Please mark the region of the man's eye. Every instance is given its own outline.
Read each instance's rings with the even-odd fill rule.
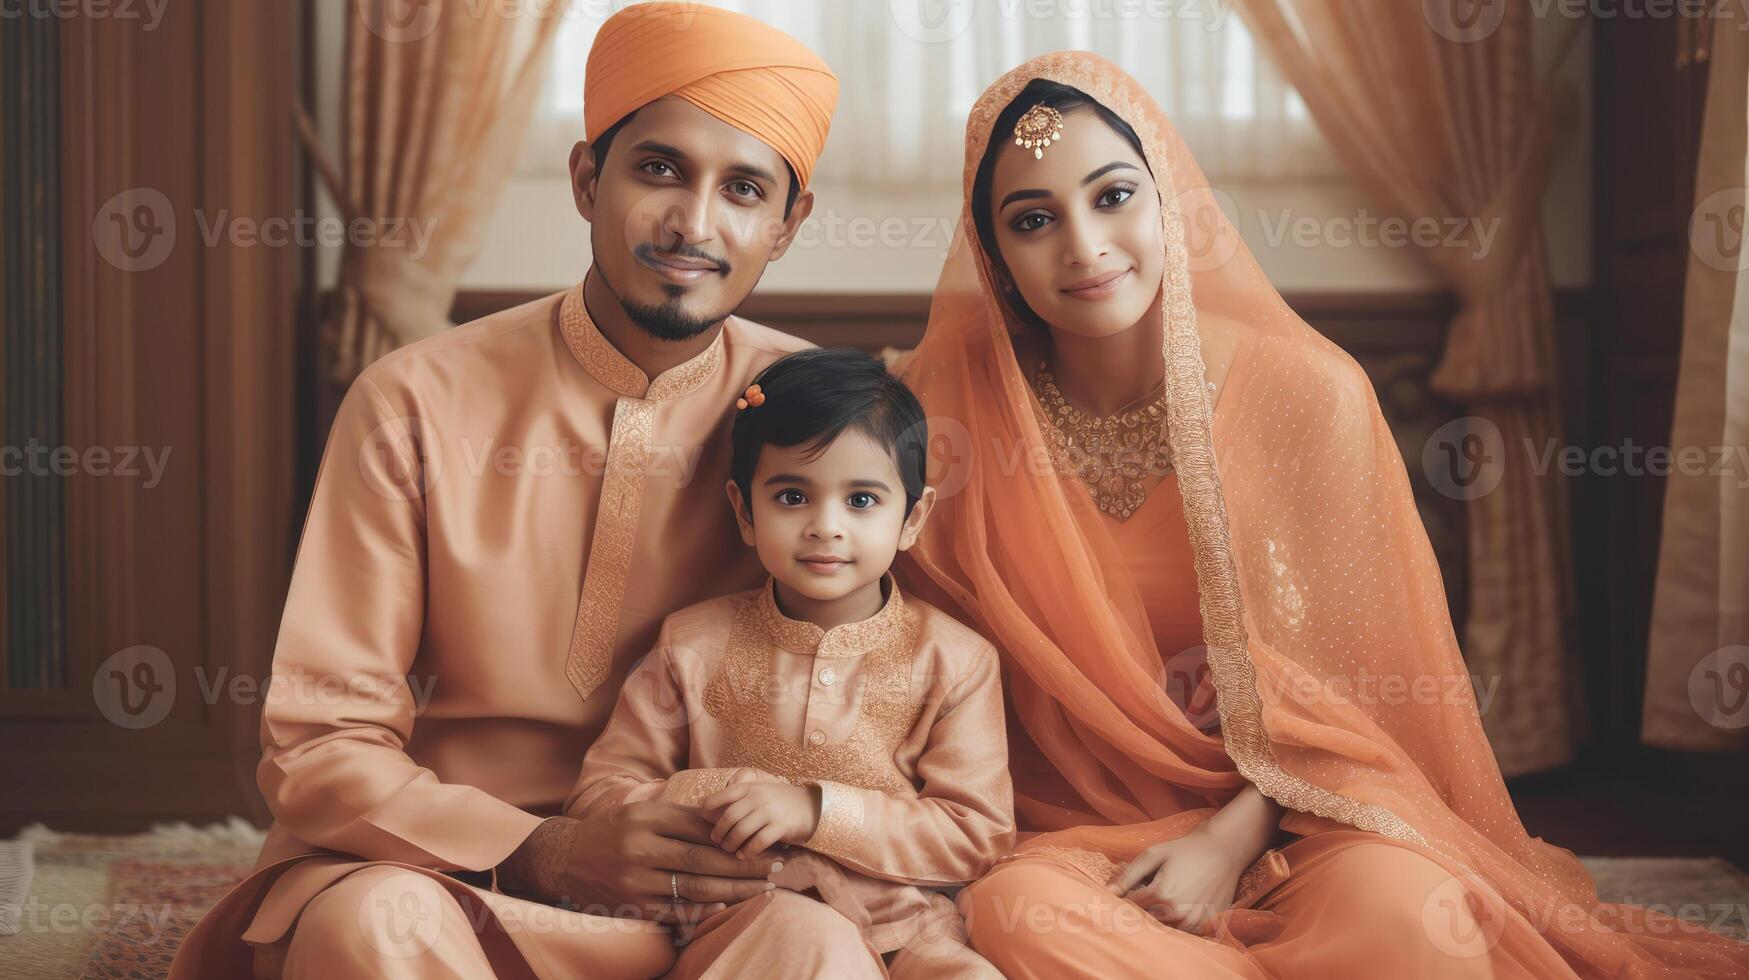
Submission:
[[[878,505],[878,499],[873,494],[865,492],[858,492],[850,496],[849,501],[851,507],[855,509],[866,509]]]
[[[651,175],[660,177],[673,175],[675,171],[668,163],[661,161],[652,161],[643,165],[643,170]]]
[[[762,197],[760,189],[757,185],[749,181],[734,181],[728,187],[733,196],[749,199],[757,199]]]
[[[777,497],[777,501],[787,506],[798,506],[805,503],[806,499],[800,490],[790,489],[779,492]]]

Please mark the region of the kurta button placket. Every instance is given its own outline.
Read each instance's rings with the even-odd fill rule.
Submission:
[[[722,365],[724,340],[720,330],[704,352],[651,380],[602,336],[588,317],[579,284],[561,303],[561,327],[567,345],[588,373],[620,396],[615,404],[605,470],[565,672],[581,698],[587,700],[611,673],[619,622],[650,460],[658,403],[694,391]]]

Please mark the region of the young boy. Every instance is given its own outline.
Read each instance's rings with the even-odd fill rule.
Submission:
[[[935,501],[925,481],[927,423],[915,396],[877,360],[854,350],[815,349],[792,354],[768,367],[738,402],[728,496],[746,541],[771,575],[765,587],[708,601],[667,616],[654,649],[629,676],[605,733],[590,748],[566,810],[573,815],[628,801],[654,798],[700,809],[722,848],[750,858],[779,847],[778,886],[817,897],[858,924],[871,948],[886,957],[893,974],[997,975],[964,945],[964,925],[943,891],[979,878],[1013,844],[1014,824],[997,653],[980,635],[935,608],[902,595],[889,571],[896,553],[913,545]]]

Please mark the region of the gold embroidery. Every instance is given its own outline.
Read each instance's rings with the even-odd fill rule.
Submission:
[[[643,496],[643,483],[654,419],[654,403],[638,399],[620,398],[616,404],[604,476],[566,671],[567,677],[585,701],[605,681],[611,671],[614,642],[617,636],[618,612],[624,593]]]
[[[621,396],[616,402],[603,481],[565,673],[582,698],[587,700],[611,673],[621,605],[629,575],[658,403],[694,391],[722,365],[724,340],[721,328],[706,350],[648,382],[641,370],[608,342],[589,319],[579,283],[561,302],[561,330],[571,352],[591,375]]]
[[[842,853],[861,841],[865,814],[864,802],[856,789],[834,781],[820,780],[818,784],[821,792],[821,816],[815,832],[803,846],[810,850],[823,854]]]
[[[901,797],[914,797],[917,791],[897,770],[892,759],[899,744],[915,724],[921,710],[920,698],[913,689],[912,668],[919,627],[917,611],[905,607],[899,626],[884,633],[883,641],[865,655],[859,711],[851,734],[840,742],[816,746],[798,743],[780,732],[772,722],[768,695],[772,658],[777,655],[759,592],[739,597],[721,666],[706,687],[703,706],[722,726],[724,742],[721,765],[754,767],[796,784],[829,780]]]
[[[888,641],[906,623],[906,607],[892,574],[888,572],[883,580],[888,592],[887,601],[876,615],[861,621],[839,625],[828,631],[815,624],[790,618],[783,613],[775,601],[774,580],[769,578],[758,596],[765,625],[775,643],[787,650],[823,658],[839,658],[863,655]]]
[[[1041,427],[1058,472],[1075,474],[1088,488],[1101,511],[1126,521],[1143,504],[1155,478],[1163,476],[1172,470],[1172,454],[1165,430],[1166,394],[1164,387],[1147,405],[1101,417],[1087,415],[1066,401],[1046,366],[1042,362],[1033,381],[1039,409],[1047,425]]]
[[[1057,845],[1042,845],[1006,856],[1003,861],[1037,858],[1052,859],[1068,864],[1103,886],[1108,883],[1120,872],[1122,866],[1103,853],[1094,850]]]
[[[1033,78],[1047,78],[1085,91],[1134,126],[1156,178],[1166,255],[1162,310],[1168,415],[1168,435],[1193,548],[1211,676],[1215,684],[1225,746],[1239,773],[1265,794],[1290,809],[1315,814],[1400,840],[1429,845],[1421,834],[1390,809],[1335,793],[1281,769],[1263,722],[1255,665],[1251,662],[1238,577],[1233,561],[1227,514],[1212,447],[1212,408],[1193,303],[1188,252],[1167,141],[1142,103],[1142,91],[1114,65],[1081,52],[1062,52],[1033,59],[999,79],[974,109],[968,121],[967,165],[974,169],[985,152],[994,118]],[[998,355],[1006,354],[1009,383],[1023,385],[985,249],[977,249],[977,266]],[[969,208],[963,208],[960,228],[970,242],[979,241]]]
[[[659,796],[660,801],[679,806],[697,806],[705,799],[727,786],[737,770],[730,768],[717,768],[683,770],[670,777]]]
[[[1287,880],[1289,873],[1289,863],[1279,850],[1272,848],[1267,850],[1242,873],[1235,891],[1234,906],[1251,906],[1260,898]]]

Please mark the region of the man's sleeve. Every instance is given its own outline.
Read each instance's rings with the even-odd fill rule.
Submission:
[[[489,870],[506,858],[542,820],[473,786],[445,783],[406,754],[417,708],[406,679],[424,628],[426,543],[424,442],[429,426],[392,409],[368,372],[353,384],[340,407],[320,468],[285,607],[262,722],[263,756],[257,782],[277,820],[304,842],[374,860],[392,860],[440,870]]]

